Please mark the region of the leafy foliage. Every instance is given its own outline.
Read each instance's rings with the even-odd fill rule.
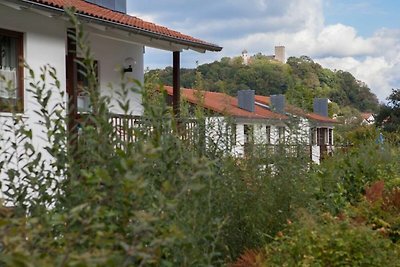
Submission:
[[[69,10],[77,34],[73,36],[85,58],[81,63],[89,82],[86,89],[91,98],[92,112],[81,120],[79,130],[67,131],[68,119],[65,113],[66,105],[56,70],[50,66],[44,66],[38,75],[27,65],[29,89],[38,104],[35,112],[41,119],[35,127],[47,142],[45,147],[37,148],[32,130],[23,117],[14,112],[2,131],[1,166],[3,203],[0,203],[0,266],[223,266],[229,261],[238,266],[396,266],[399,253],[396,236],[380,232],[370,226],[376,221],[389,224],[388,233],[397,234],[399,193],[397,188],[400,169],[398,148],[372,144],[356,147],[347,154],[340,154],[318,166],[312,165],[302,153],[292,157],[285,146],[276,147],[278,153],[273,153],[265,147],[254,148],[254,153],[245,158],[233,158],[222,147],[207,140],[193,144],[182,138],[182,120],[174,121],[163,95],[154,90],[154,84],[148,82],[144,88],[136,82],[122,76],[120,88],[113,88],[119,93],[118,106],[129,116],[128,91],[142,91],[145,111],[140,127],[132,128],[127,121],[118,130],[124,132],[130,138],[123,138],[110,123],[109,99],[98,94],[93,59],[80,23]],[[305,73],[310,76],[307,85],[298,84],[297,78],[290,78],[293,71],[292,66],[269,62],[260,54],[253,58],[253,66],[242,66],[240,59],[222,59],[227,74],[234,68],[242,70],[237,78],[243,85],[253,71],[257,73],[283,72],[263,85],[289,91],[291,86],[312,87],[318,92],[322,80],[327,83],[337,75],[329,70],[323,78],[311,74],[320,67],[307,58],[302,58],[296,74]],[[389,189],[376,204],[364,201],[363,194],[372,183],[383,179]],[[199,69],[193,80],[196,88],[207,87],[207,74]],[[328,214],[316,218],[327,211],[335,215],[346,214],[350,219],[341,221]],[[353,223],[359,214],[366,218],[367,224],[361,226]],[[371,133],[367,131],[356,135],[355,139],[362,139]],[[200,109],[194,112],[204,122],[204,115]],[[298,216],[299,212],[314,215]],[[225,78],[219,84],[223,90]],[[217,62],[215,72],[219,75]],[[223,131],[218,134],[223,139]]]
[[[206,158],[198,157],[174,134],[163,135],[157,134],[157,129],[174,127],[158,118],[166,112],[161,106],[146,106],[151,101],[144,101],[149,116],[142,128],[135,130],[135,137],[142,141],[128,143],[117,134],[109,122],[108,99],[95,93],[96,83],[93,68],[93,60],[89,49],[84,44],[85,40],[80,23],[71,14],[72,22],[76,27],[76,43],[86,57],[80,64],[85,68],[88,80],[92,81],[86,89],[90,94],[92,102],[92,111],[80,124],[80,131],[66,132],[67,121],[65,103],[57,101],[57,92],[61,92],[55,69],[45,66],[37,77],[30,68],[30,90],[39,104],[36,112],[41,118],[38,127],[42,129],[48,142],[43,149],[35,150],[33,134],[29,127],[16,113],[6,129],[9,138],[4,140],[6,145],[2,155],[2,173],[5,199],[4,204],[13,208],[1,207],[0,220],[0,266],[195,266],[208,266],[221,263],[221,256],[215,249],[223,221],[210,216],[210,163]],[[124,79],[119,91],[121,96],[118,103],[123,110],[129,110],[129,100],[125,98],[128,90],[137,90],[137,84]],[[153,129],[155,134],[147,135],[149,127]]]
[[[295,224],[289,227],[286,233],[280,238],[266,247],[266,257],[265,266],[377,266],[400,266],[398,260],[400,248],[378,233],[366,227],[353,225],[346,221],[341,221],[326,215],[317,221],[310,217],[304,217],[299,224]]]
[[[396,89],[395,91],[393,88],[391,95],[387,98],[388,102],[388,104],[381,105],[380,110],[378,114],[376,119],[377,125],[383,127],[384,130],[390,132],[395,132],[399,133],[400,131],[400,89]]]
[[[400,171],[398,148],[393,149],[390,145],[382,146],[373,143],[361,145],[343,153],[338,152],[329,160],[322,163],[311,175],[311,179],[315,179],[319,181],[319,192],[317,195],[319,205],[318,209],[336,214],[342,211],[347,205],[357,203],[362,199],[365,188],[376,181],[384,179],[388,181],[395,179]]]
[[[293,57],[288,58],[287,63],[283,64],[271,60],[267,57],[261,54],[251,57],[250,64],[244,65],[241,58],[223,58],[219,61],[208,64],[201,65],[194,69],[182,69],[181,78],[182,87],[192,88],[195,86],[196,74],[198,71],[202,74],[204,81],[204,88],[211,91],[224,92],[235,96],[238,90],[247,89],[251,89],[260,95],[285,94],[289,102],[307,110],[312,111],[313,98],[318,97],[327,97],[342,107],[350,106],[361,111],[376,111],[378,108],[378,100],[365,83],[357,80],[348,72],[340,71],[333,71],[323,68],[306,55],[299,58]],[[168,85],[172,84],[171,76],[172,68],[168,67],[163,70],[152,70],[148,72],[148,76],[158,74],[162,83]]]

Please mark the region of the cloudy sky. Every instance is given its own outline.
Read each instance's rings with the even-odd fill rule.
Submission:
[[[400,88],[400,20],[398,15],[400,11],[400,1],[396,0],[148,0],[144,1],[128,0],[128,12],[132,15],[154,22],[224,47],[223,51],[218,53],[209,52],[205,54],[185,51],[182,55],[182,67],[196,67],[196,60],[201,64],[215,61],[224,56],[238,56],[244,48],[251,54],[262,53],[268,55],[273,54],[275,45],[286,45],[287,56],[296,56],[307,55],[325,67],[350,71],[357,79],[365,81],[382,102],[390,93],[392,88]],[[151,49],[147,49],[145,57],[145,66],[151,68],[162,68],[173,64],[171,53]]]

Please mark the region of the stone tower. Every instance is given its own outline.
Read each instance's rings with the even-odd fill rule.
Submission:
[[[285,50],[285,46],[275,46],[275,60],[276,60],[282,63],[286,63],[286,57]]]

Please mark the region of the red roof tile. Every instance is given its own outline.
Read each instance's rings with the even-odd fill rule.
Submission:
[[[136,30],[142,31],[142,34],[146,33],[155,34],[159,36],[167,38],[169,40],[175,40],[176,43],[192,46],[211,51],[220,51],[222,48],[214,44],[209,43],[167,28],[150,22],[147,22],[136,17],[115,11],[81,0],[25,0],[19,2],[32,3],[44,6],[55,8],[62,10],[67,7],[75,7],[78,14],[84,15],[106,21],[110,23],[126,26]]]
[[[308,113],[301,109],[292,105],[288,104],[286,104],[286,108],[285,109],[288,113],[300,116],[305,117],[312,120],[325,123],[338,123],[338,121],[315,113]],[[270,98],[271,97],[265,96],[256,95],[255,97],[255,101],[266,105],[271,105]]]
[[[250,112],[242,109],[238,107],[238,103],[236,98],[223,93],[206,91],[199,91],[195,89],[191,89],[181,88],[181,97],[187,101],[194,104],[201,104],[205,108],[218,113],[235,117],[247,118],[256,119],[288,119],[288,117],[284,115],[277,113],[271,111],[256,105],[254,112]],[[173,88],[169,86],[163,86],[169,95],[173,96]]]

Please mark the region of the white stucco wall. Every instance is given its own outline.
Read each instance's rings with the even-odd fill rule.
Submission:
[[[1,5],[0,8],[0,28],[24,33],[23,50],[26,63],[33,69],[37,77],[41,74],[40,68],[47,64],[51,64],[57,71],[57,76],[60,81],[62,90],[65,90],[65,33],[64,29],[65,22],[63,21],[31,13],[31,12],[12,9]],[[36,150],[42,152],[45,160],[49,161],[50,157],[42,148],[48,144],[45,140],[46,133],[44,128],[38,125],[40,118],[34,111],[39,108],[34,99],[32,93],[28,92],[30,80],[25,79],[24,82],[24,111],[22,115],[28,127],[33,130],[33,144]],[[12,119],[9,113],[0,113],[0,122],[2,126],[0,130],[3,137],[9,135],[6,131],[6,125],[12,125]],[[48,85],[48,90],[53,90],[54,94],[53,100],[48,103],[51,108],[57,103],[64,100],[57,94],[55,89]],[[4,147],[2,143],[2,148],[6,148],[8,153],[12,151],[9,147]],[[27,78],[28,73],[25,69],[25,78]],[[48,77],[48,84],[52,80]]]
[[[66,90],[66,58],[67,50],[66,46],[68,22],[62,17],[52,17],[36,13],[30,10],[20,10],[5,6],[0,4],[0,28],[23,33],[23,48],[25,60],[34,71],[37,78],[40,74],[40,68],[48,63],[57,70],[57,76],[60,82],[62,92]],[[134,71],[126,75],[143,83],[143,45],[133,43],[128,34],[119,38],[105,38],[94,34],[95,30],[87,28],[94,58],[99,61],[99,77],[101,93],[116,97],[115,93],[110,89],[109,85],[113,84],[114,89],[119,88],[121,77],[116,68],[122,66],[127,56],[135,59]],[[46,132],[44,128],[38,125],[40,118],[34,111],[38,106],[32,94],[28,91],[30,80],[24,79],[24,112],[21,114],[29,128],[33,129],[33,144],[36,150],[43,153],[43,159],[48,162],[53,159],[42,149],[49,144],[46,140]],[[142,115],[142,110],[140,93],[129,93],[132,105],[131,114],[136,115]],[[0,134],[3,138],[7,138],[6,125],[12,125],[12,118],[10,113],[0,112]],[[63,100],[51,85],[52,80],[48,77],[47,88],[52,90],[54,94],[48,106],[52,107],[61,101],[66,103],[66,96]],[[8,153],[11,149],[0,142],[0,160],[4,159],[5,154],[1,150],[7,149]],[[114,98],[110,112],[121,113]],[[110,34],[114,37],[119,37],[116,33],[104,31],[104,35]],[[26,69],[24,77],[29,77]]]
[[[121,89],[121,79],[122,81],[121,71],[126,59],[130,57],[130,58],[134,59],[133,71],[132,73],[128,72],[125,74],[126,78],[135,79],[142,84],[144,80],[143,69],[143,46],[118,37],[118,34],[112,32],[108,33],[105,32],[100,34],[96,31],[88,28],[90,46],[95,59],[98,63],[99,78],[101,94],[106,95],[111,97],[110,111],[113,113],[123,113],[119,107],[117,102],[118,96],[115,92]],[[130,90],[128,97],[131,102],[130,113],[133,115],[139,115],[143,114],[142,102],[140,93]],[[127,87],[139,89],[133,83],[129,83]]]

